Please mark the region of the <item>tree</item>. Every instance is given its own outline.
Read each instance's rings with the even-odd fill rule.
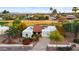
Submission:
[[[67,21],[66,20],[63,24],[64,29],[66,32],[70,32],[74,34],[74,38],[77,38],[79,31],[79,20],[76,19],[71,22]]]
[[[19,38],[19,43],[21,41],[20,38],[22,35],[22,31],[24,31],[20,28],[18,28],[19,24],[20,26],[21,20],[17,19],[15,20],[14,21],[12,24],[13,25],[8,28],[10,29],[6,31],[7,37],[8,35],[7,41],[8,39],[7,43],[8,42],[12,43],[13,39]],[[5,41],[7,40],[3,40]]]
[[[6,24],[8,24],[8,22],[0,22],[0,25],[3,26]]]
[[[10,13],[9,11],[5,10],[1,13],[5,14]]]
[[[17,37],[19,33],[19,29],[18,31],[17,28],[11,26],[9,30],[6,31],[6,33],[11,40],[13,37]]]
[[[49,36],[50,40],[55,42],[56,45],[58,41],[63,41],[64,37],[57,31],[52,31]]]
[[[20,26],[21,20],[17,18],[18,19],[14,20],[12,24],[14,25],[12,26],[16,28],[19,24]]]
[[[51,13],[53,9],[51,6],[50,9]]]
[[[76,13],[79,9],[77,8],[79,7],[73,7],[72,10],[73,11]]]
[[[57,14],[57,10],[55,8],[53,11],[53,14]]]
[[[75,20],[73,24],[74,24],[74,32],[75,38],[77,38],[79,31],[79,20]]]
[[[14,20],[16,18],[12,17],[14,16],[10,14],[6,14],[1,17],[5,20]]]
[[[18,19],[17,19],[12,23],[13,25],[8,28],[10,29],[6,31],[6,33],[8,37],[9,40],[10,38],[10,41],[15,38],[17,38],[21,36],[22,32],[22,30],[17,27],[20,25],[21,21]]]
[[[62,36],[65,36],[65,32],[63,27],[62,24],[57,24],[56,27],[59,32]]]
[[[52,13],[53,9],[54,8],[50,7],[51,15],[52,17]]]

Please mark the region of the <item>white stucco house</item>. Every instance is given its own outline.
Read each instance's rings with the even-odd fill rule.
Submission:
[[[54,26],[48,26],[44,28],[42,28],[41,36],[44,37],[49,37],[49,35],[51,31],[55,31],[56,29],[56,27]],[[27,27],[24,31],[23,29],[22,36],[22,37],[26,37],[24,38],[31,37],[33,34],[33,26],[31,26]]]

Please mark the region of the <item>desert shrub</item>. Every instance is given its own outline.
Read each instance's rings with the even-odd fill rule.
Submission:
[[[74,43],[78,43],[79,45],[79,39],[74,39],[73,41]]]
[[[64,37],[57,31],[52,31],[49,35],[50,40],[53,41],[51,40],[58,41],[63,41]]]
[[[50,18],[47,16],[45,16],[45,19],[48,20]]]
[[[57,47],[56,49],[60,51],[68,51],[72,50],[72,47]]]

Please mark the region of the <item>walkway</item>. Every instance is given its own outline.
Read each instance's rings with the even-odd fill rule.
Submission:
[[[47,45],[49,43],[49,39],[45,38],[40,38],[40,40],[39,41],[31,51],[46,51]]]

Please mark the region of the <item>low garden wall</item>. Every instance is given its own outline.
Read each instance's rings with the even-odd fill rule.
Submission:
[[[0,44],[0,51],[27,51],[32,49],[33,47],[33,43],[29,45],[17,44]]]

